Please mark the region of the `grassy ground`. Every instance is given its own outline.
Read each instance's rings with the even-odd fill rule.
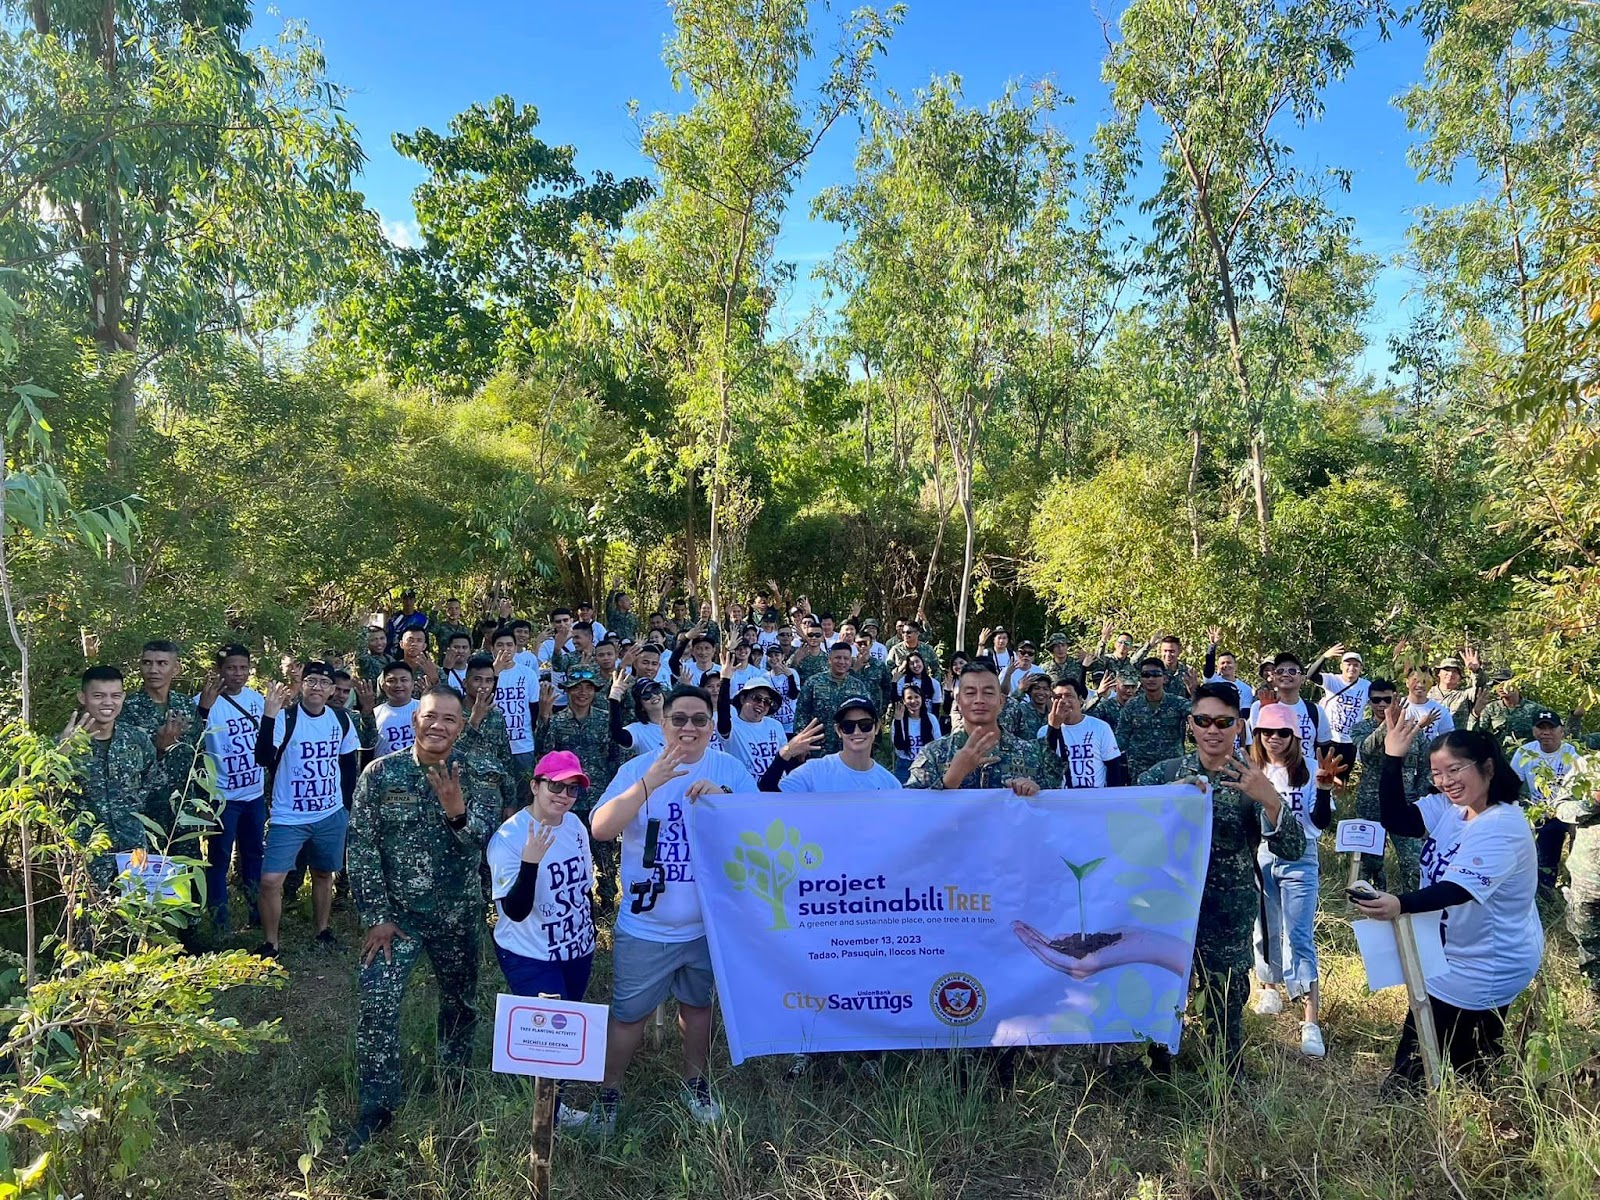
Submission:
[[[558,1140],[555,1195],[600,1198],[812,1197],[842,1200],[979,1197],[1454,1197],[1592,1198],[1600,1194],[1600,1090],[1595,1075],[1600,1019],[1573,973],[1570,943],[1553,927],[1542,980],[1512,1011],[1512,1051],[1494,1085],[1391,1105],[1376,1098],[1404,1011],[1399,989],[1367,996],[1341,899],[1329,884],[1320,929],[1329,1056],[1320,1063],[1300,1058],[1296,1018],[1247,1016],[1248,1081],[1230,1090],[1193,1046],[1187,1046],[1175,1084],[1115,1080],[1092,1070],[1090,1053],[1077,1047],[1039,1053],[1024,1064],[1013,1090],[998,1096],[985,1078],[957,1079],[950,1055],[891,1055],[881,1082],[845,1069],[785,1085],[775,1059],[713,1069],[714,1083],[729,1119],[714,1131],[693,1127],[675,1101],[676,1033],[635,1061],[617,1137],[605,1145]],[[279,1017],[288,1040],[252,1058],[198,1064],[199,1086],[171,1113],[171,1129],[149,1165],[168,1195],[262,1200],[279,1197],[524,1197],[532,1087],[480,1070],[460,1098],[445,1098],[431,1086],[433,987],[426,966],[415,976],[404,1013],[408,1102],[394,1129],[348,1165],[336,1157],[353,1111],[354,921],[343,905],[335,921],[346,948],[335,954],[311,950],[305,914],[290,914],[284,937],[288,987],[235,995],[227,1002],[240,1018]],[[494,996],[502,982],[485,939],[478,1062],[486,1064]],[[299,1168],[325,1113],[333,1131],[305,1177]],[[609,964],[600,962],[589,999],[609,996]],[[593,1087],[575,1084],[568,1097],[587,1104]]]

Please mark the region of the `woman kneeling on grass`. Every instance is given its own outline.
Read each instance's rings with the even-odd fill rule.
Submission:
[[[1314,936],[1319,880],[1319,836],[1331,821],[1331,784],[1336,763],[1326,760],[1313,781],[1298,732],[1298,715],[1286,705],[1272,703],[1259,708],[1250,751],[1251,760],[1269,777],[1286,807],[1300,821],[1305,837],[1304,851],[1296,858],[1281,858],[1263,841],[1257,853],[1263,888],[1263,915],[1256,928],[1256,970],[1263,987],[1254,1009],[1269,1016],[1284,1011],[1277,985],[1285,984],[1290,1002],[1303,1001],[1304,1017],[1301,1026],[1301,1050],[1306,1056],[1320,1058],[1327,1052],[1319,1024],[1319,969]]]
[[[1385,755],[1380,783],[1381,821],[1391,836],[1426,837],[1421,853],[1421,890],[1397,896],[1382,892],[1356,905],[1366,917],[1391,921],[1401,914],[1442,910],[1446,973],[1429,980],[1427,988],[1442,1052],[1458,1072],[1480,1077],[1500,1052],[1505,1016],[1512,1002],[1536,976],[1545,941],[1536,908],[1537,859],[1533,834],[1517,802],[1520,787],[1495,737],[1480,731],[1453,730],[1436,740],[1429,753],[1433,791],[1411,804],[1406,799],[1402,765],[1421,723],[1392,705],[1386,715]],[[1414,1019],[1408,1013],[1385,1092],[1409,1090],[1423,1079]]]
[[[486,852],[499,916],[494,929],[495,950],[511,993],[520,996],[559,995],[563,1000],[582,1001],[589,981],[596,942],[590,899],[593,866],[589,835],[581,820],[570,811],[580,790],[590,784],[575,753],[558,751],[545,754],[533,768],[532,802],[509,818],[491,839]],[[584,1113],[575,1111],[567,1124],[582,1120]]]

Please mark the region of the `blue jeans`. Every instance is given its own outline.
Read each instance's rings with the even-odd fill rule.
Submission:
[[[569,961],[551,961],[535,959],[517,954],[496,943],[495,951],[512,994],[527,997],[553,994],[570,1001],[582,1001],[587,988],[593,964],[593,954]]]
[[[1256,924],[1256,965],[1258,978],[1265,984],[1285,984],[1292,1000],[1302,998],[1318,978],[1319,971],[1314,936],[1314,926],[1318,895],[1319,867],[1316,842],[1308,840],[1307,853],[1298,860],[1284,860],[1271,853],[1263,843],[1258,853],[1263,885],[1264,919]]]
[[[236,847],[239,861],[239,878],[250,903],[252,924],[256,918],[256,903],[262,871],[267,803],[264,795],[252,800],[226,803],[219,815],[220,827],[208,836],[206,883],[208,904],[219,924],[225,923],[228,904],[227,879]]]

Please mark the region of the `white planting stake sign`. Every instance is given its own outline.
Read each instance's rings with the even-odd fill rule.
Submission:
[[[1385,831],[1380,823],[1362,820],[1342,820],[1337,823],[1336,836],[1336,853],[1361,853],[1379,855],[1383,853],[1385,841]]]

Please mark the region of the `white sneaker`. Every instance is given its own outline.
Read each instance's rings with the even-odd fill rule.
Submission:
[[[609,1137],[615,1132],[620,1104],[620,1094],[614,1090],[603,1090],[597,1098],[592,1110],[584,1110],[563,1106],[558,1114],[557,1123],[560,1129],[571,1132],[581,1132],[601,1137]]]
[[[590,1111],[574,1107],[563,1103],[560,1108],[557,1115],[557,1126],[559,1130],[569,1132],[585,1129],[592,1124]]]
[[[1258,994],[1253,1010],[1260,1015],[1279,1015],[1284,1011],[1283,1000],[1275,987],[1266,987]]]
[[[1325,1044],[1319,1025],[1312,1022],[1301,1022],[1301,1052],[1308,1057],[1323,1058],[1326,1054]]]
[[[695,1121],[702,1125],[713,1125],[721,1121],[722,1110],[712,1097],[708,1083],[700,1076],[692,1079],[684,1081],[681,1093],[684,1104]]]
[[[784,1077],[786,1082],[794,1083],[801,1079],[809,1072],[811,1065],[811,1059],[809,1055],[797,1053],[792,1056]]]

